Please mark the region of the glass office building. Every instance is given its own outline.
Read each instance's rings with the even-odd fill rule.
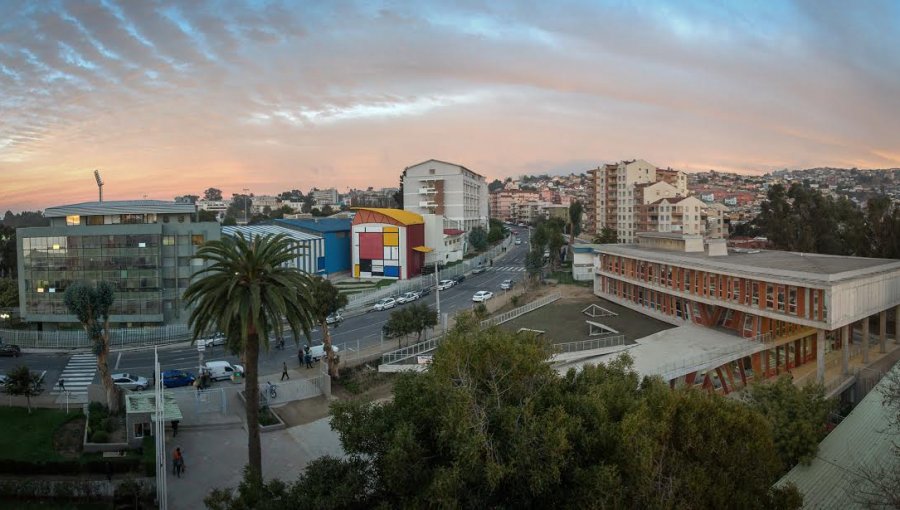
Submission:
[[[78,321],[65,309],[64,298],[65,290],[75,282],[110,282],[116,287],[116,297],[110,319],[114,325],[122,327],[186,322],[187,316],[181,297],[194,275],[204,265],[195,256],[197,250],[205,241],[220,238],[220,230],[217,222],[194,223],[195,205],[157,201],[126,201],[122,202],[95,202],[50,208],[44,213],[51,221],[50,227],[18,228],[20,305],[23,319],[53,330],[63,324],[73,325]]]

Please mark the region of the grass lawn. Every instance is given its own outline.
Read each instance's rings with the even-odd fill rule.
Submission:
[[[81,412],[72,412],[68,414],[60,410],[35,408],[30,415],[25,408],[15,407],[2,407],[0,411],[0,421],[4,433],[0,435],[0,459],[40,462],[65,459],[54,449],[53,440],[54,432],[64,423],[82,416]]]

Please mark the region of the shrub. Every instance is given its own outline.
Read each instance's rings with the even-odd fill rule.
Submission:
[[[510,301],[513,306],[516,307],[518,306],[521,300],[521,296],[520,295],[516,295],[512,297],[511,297]]]
[[[112,433],[119,428],[119,420],[114,417],[108,417],[104,419],[104,425],[103,429],[108,433]]]
[[[103,430],[97,430],[91,434],[90,438],[92,443],[104,443],[108,442],[109,436],[107,432]]]
[[[105,405],[99,402],[91,402],[88,407],[88,411],[91,416],[103,414],[108,414],[108,410]]]

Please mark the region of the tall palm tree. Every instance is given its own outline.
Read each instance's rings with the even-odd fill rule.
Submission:
[[[313,323],[309,278],[300,270],[284,265],[296,257],[286,235],[255,236],[250,241],[240,235],[207,242],[199,249],[196,256],[212,264],[198,273],[198,277],[186,290],[184,296],[187,304],[193,307],[189,320],[195,340],[208,331],[217,330],[236,336],[228,342],[240,345],[245,365],[245,387],[248,440],[249,468],[251,478],[261,483],[262,464],[259,419],[259,383],[258,363],[260,347],[268,350],[270,333],[280,338],[284,331],[283,320],[286,320],[295,340],[308,333]]]

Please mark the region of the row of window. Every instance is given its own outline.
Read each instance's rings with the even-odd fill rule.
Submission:
[[[86,216],[76,215],[70,215],[66,216],[66,226],[93,225],[126,224],[153,224],[158,222],[158,216],[161,216],[162,222],[167,224],[171,221],[176,221],[183,224],[187,219],[189,215],[183,214],[174,215],[170,214],[157,215],[156,213],[149,213],[147,214],[130,214],[108,215],[90,215]]]

